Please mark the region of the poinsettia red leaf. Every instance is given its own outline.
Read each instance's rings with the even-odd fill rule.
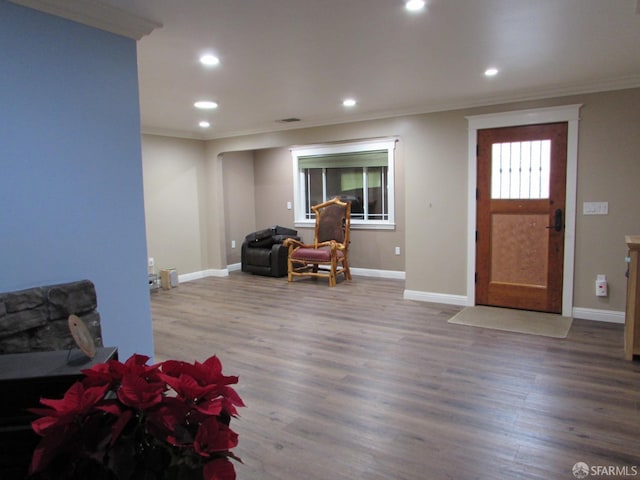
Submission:
[[[109,387],[108,385],[101,385],[97,386],[92,386],[84,389],[84,394],[82,398],[82,402],[85,408],[95,406],[99,402],[104,399]]]
[[[178,377],[176,377],[161,375],[161,378],[175,391],[178,396],[183,398],[187,401],[193,403],[198,403],[204,399],[210,398],[216,389],[216,385],[206,386],[201,386],[194,378],[187,374],[183,374]]]
[[[29,475],[31,475],[42,470],[49,463],[46,458],[48,454],[49,450],[41,445],[38,445],[33,452],[31,461],[29,469]]]
[[[179,445],[193,442],[193,436],[189,431],[182,428],[181,426],[187,423],[187,417],[191,408],[179,399],[171,397],[167,397],[156,407],[148,412],[146,419],[146,428],[152,435],[158,438],[163,439],[173,445]]]
[[[234,405],[241,407],[245,407],[245,405],[242,399],[232,387],[223,387],[223,396],[228,400]]]
[[[70,410],[79,404],[84,392],[84,388],[81,383],[82,382],[77,381],[66,391],[62,399],[57,399],[41,398],[39,403],[50,407],[57,412],[62,412]]]
[[[156,405],[162,401],[162,394],[164,390],[164,384],[160,383],[151,383],[147,382],[142,378],[132,374],[126,374],[122,379],[120,387],[117,391],[117,397],[123,404],[135,408],[142,409],[149,408]]]
[[[109,364],[103,363],[93,365],[93,368],[81,370],[85,377],[82,381],[85,387],[97,385],[110,385],[115,382],[119,381],[119,376],[110,368]]]
[[[223,399],[217,398],[212,399],[206,399],[194,405],[196,409],[203,414],[213,416],[217,416],[222,412],[223,408]]]
[[[221,385],[236,384],[239,380],[237,376],[225,376],[222,372],[222,364],[217,356],[213,355],[203,362],[204,363],[195,362],[195,365],[199,373],[197,379],[205,384],[216,384]]]
[[[43,435],[32,455],[32,460],[30,468],[33,472],[40,471],[46,468],[51,461],[55,458],[58,453],[68,447],[69,444],[73,443],[78,431],[78,426],[74,423],[66,423],[68,424],[54,426],[47,430],[47,434]]]
[[[156,374],[160,367],[160,364],[152,365],[147,365],[147,361],[148,361],[150,357],[143,355],[137,354],[133,354],[124,364],[125,369],[126,373],[134,374],[138,374],[147,378],[152,377]]]
[[[118,382],[122,377],[128,370],[124,364],[117,360],[112,360],[107,361],[107,364],[111,373]]]
[[[203,468],[203,480],[236,480],[236,473],[233,464],[225,458],[217,458],[205,464]]]
[[[37,447],[33,450],[31,461],[29,468],[29,475],[39,472],[45,469],[51,462],[57,453],[57,449],[51,447],[51,445],[48,445],[46,441],[41,441]]]
[[[55,413],[55,410],[50,408],[41,408],[35,407],[37,408],[28,408],[27,411],[36,415],[45,416]]]
[[[178,377],[183,374],[188,374],[193,376],[193,366],[185,362],[181,361],[172,360],[168,360],[161,363],[161,369],[164,374],[169,375],[174,377]]]
[[[180,396],[188,396],[185,392],[194,386],[198,386],[196,381],[192,377],[182,374],[177,376],[169,375],[162,373],[159,377],[164,381]]]
[[[103,402],[96,406],[96,410],[99,410],[110,414],[115,416],[119,416],[123,414],[124,410],[123,406],[118,402],[113,400],[109,400],[104,402]]]
[[[65,393],[62,399],[50,399],[44,398],[40,399],[40,403],[51,408],[45,409],[33,409],[33,413],[44,415],[32,422],[32,428],[38,435],[43,436],[50,430],[57,427],[63,427],[72,422],[78,417],[82,417],[92,411],[103,398],[106,391],[106,386],[92,387],[85,389],[81,382],[77,381]]]
[[[151,358],[150,357],[145,355],[135,353],[128,358],[124,363],[126,367],[131,368],[135,366],[137,366],[146,365],[147,361]]]
[[[211,417],[200,424],[194,443],[194,448],[197,453],[203,456],[208,456],[212,453],[219,452],[223,452],[235,447],[238,443],[238,435],[226,425],[218,422],[215,417]]]
[[[217,355],[212,355],[203,362],[202,365],[206,367],[207,369],[213,373],[217,374],[221,374],[222,372],[222,364]]]
[[[40,436],[44,436],[49,429],[58,423],[58,417],[46,416],[33,420],[31,426],[34,432]]]

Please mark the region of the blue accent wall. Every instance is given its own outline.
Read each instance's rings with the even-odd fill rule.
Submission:
[[[112,34],[0,0],[0,292],[85,279],[93,281],[96,287],[105,345],[117,346],[123,359],[136,352],[153,356],[153,343],[147,274],[136,48],[135,40]]]

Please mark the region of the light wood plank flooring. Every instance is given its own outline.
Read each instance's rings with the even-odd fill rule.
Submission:
[[[295,282],[234,272],[229,277],[198,280],[151,294],[156,361],[172,358],[200,362],[215,353],[222,359],[225,374],[241,376],[237,389],[247,405],[231,426],[241,435],[237,452],[245,463],[236,467],[239,480],[540,479],[573,479],[572,466],[581,460],[591,466],[640,467],[640,363],[623,360],[623,326],[575,319],[567,339],[556,339],[447,324],[459,307],[403,300],[404,281],[358,277],[330,289],[323,280],[302,279]]]

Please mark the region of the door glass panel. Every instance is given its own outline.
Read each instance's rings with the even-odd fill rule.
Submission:
[[[492,143],[491,195],[493,199],[549,199],[550,163],[551,140],[537,140],[532,141],[501,143]]]
[[[546,228],[548,216],[541,214],[529,214],[525,215],[509,214],[493,214],[491,224],[491,268],[490,281],[494,282],[544,287],[547,283],[548,264],[546,260],[540,260],[548,258],[548,232]]]

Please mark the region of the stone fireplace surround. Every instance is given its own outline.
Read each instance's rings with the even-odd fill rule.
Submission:
[[[67,350],[76,346],[68,326],[68,317],[72,314],[79,316],[85,323],[97,347],[103,346],[101,331],[100,315],[97,310],[97,298],[94,284],[88,279],[74,282],[37,287],[13,292],[0,293],[0,354],[21,353],[38,351]]]

